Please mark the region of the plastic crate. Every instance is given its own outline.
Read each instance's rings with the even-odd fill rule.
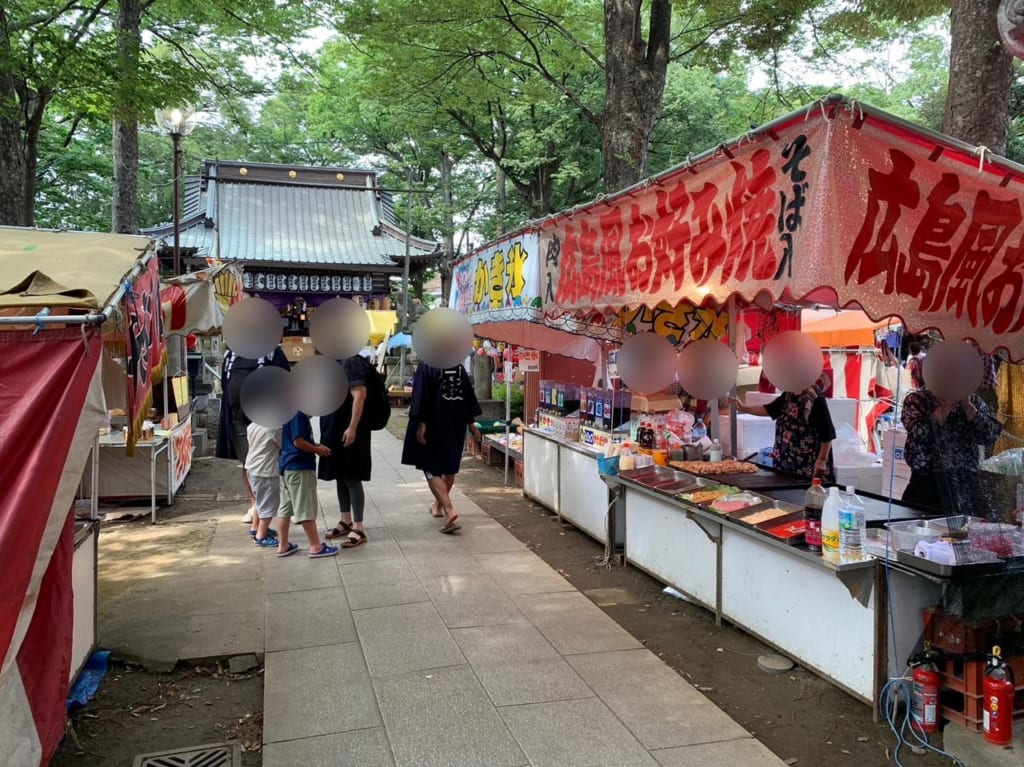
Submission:
[[[500,451],[496,445],[485,440],[482,441],[480,458],[486,465],[497,465],[503,462],[504,458],[504,453]]]
[[[522,460],[515,460],[514,465],[515,484],[520,487],[524,487],[524,464]]]
[[[476,425],[482,434],[489,434],[504,433],[506,428],[506,421],[499,419],[484,419],[482,420],[476,420]]]

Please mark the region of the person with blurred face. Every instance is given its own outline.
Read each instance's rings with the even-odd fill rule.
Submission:
[[[823,483],[835,482],[835,473],[830,445],[837,435],[826,400],[818,386],[814,385],[798,393],[785,392],[767,405],[750,406],[735,400],[738,412],[754,415],[771,417],[775,422],[775,434],[773,456],[773,466],[782,471],[808,478],[820,478]]]
[[[415,373],[407,429],[403,446],[402,463],[414,466],[423,471],[434,498],[430,513],[437,518],[445,518],[440,533],[453,534],[461,528],[450,494],[460,466],[464,448],[467,426],[478,439],[480,432],[473,421],[482,411],[465,368],[461,364],[445,369],[436,368],[421,362]]]
[[[911,478],[902,496],[904,502],[959,514],[989,515],[989,505],[982,497],[980,482],[980,460],[978,446],[992,447],[1003,429],[977,393],[957,402],[943,399],[926,387],[908,394],[902,406],[901,420],[907,432],[905,451],[906,461],[911,470]]]

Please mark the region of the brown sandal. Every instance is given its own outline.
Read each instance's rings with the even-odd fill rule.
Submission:
[[[342,548],[348,549],[357,547],[363,544],[367,543],[367,538],[364,532],[354,528],[353,528],[348,532],[348,536],[340,544]],[[356,538],[350,537],[353,535],[357,536]]]
[[[352,531],[352,525],[342,521],[335,527],[327,531],[325,537],[328,539],[335,539],[343,537]]]

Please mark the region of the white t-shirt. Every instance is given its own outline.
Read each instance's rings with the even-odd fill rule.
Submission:
[[[281,447],[281,428],[267,428],[251,422],[247,429],[247,435],[249,447],[245,468],[250,475],[260,477],[275,477],[280,475],[279,466],[279,458]]]

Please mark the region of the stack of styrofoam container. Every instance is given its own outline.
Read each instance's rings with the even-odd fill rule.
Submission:
[[[887,430],[883,435],[883,445],[884,449],[882,469],[882,495],[888,496],[891,492],[892,498],[900,499],[910,479],[911,472],[905,460],[904,455],[906,437],[906,432],[901,426]]]

